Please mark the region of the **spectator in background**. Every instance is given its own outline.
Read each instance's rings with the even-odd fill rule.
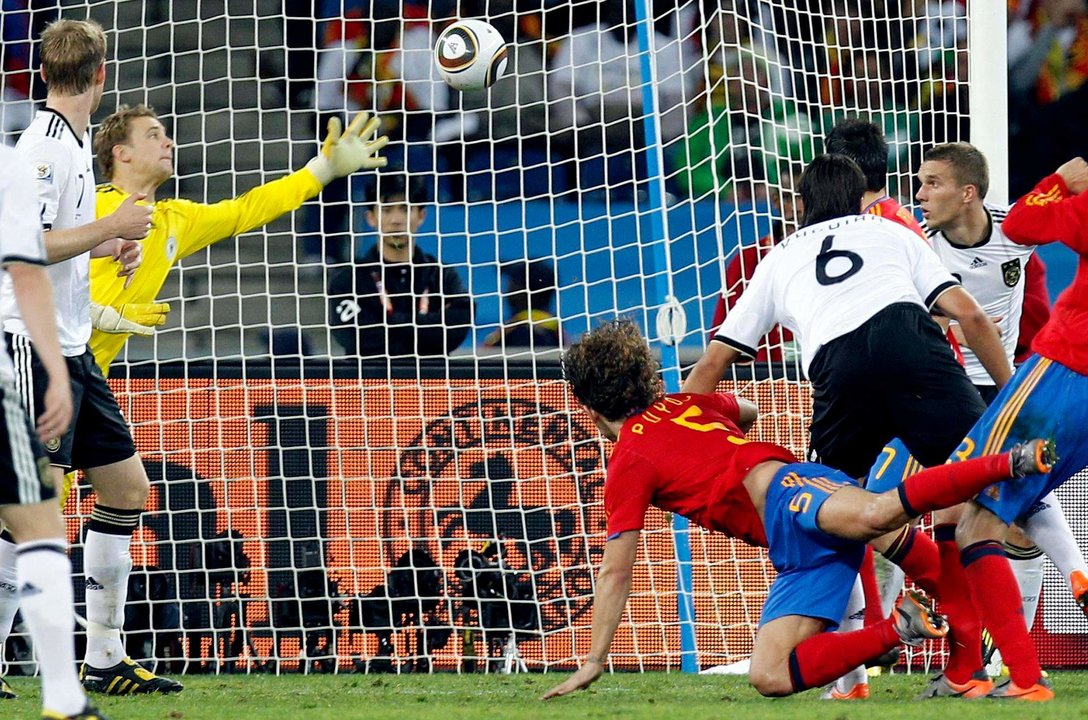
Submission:
[[[733,256],[726,268],[723,289],[716,306],[712,322],[710,339],[736,304],[755,271],[756,266],[776,244],[798,229],[803,207],[795,190],[803,169],[799,164],[781,172],[781,185],[772,196],[772,204],[779,217],[773,221],[770,233],[759,239],[756,244],[742,247]],[[792,359],[796,355],[793,333],[777,324],[769,333],[760,340],[754,360],[758,364],[774,363],[777,367],[784,359]]]
[[[1046,174],[1070,155],[1088,155],[1082,121],[1088,112],[1088,3],[1084,0],[1015,0],[1010,7],[1010,22],[1008,43],[1011,147],[1017,149],[1010,158],[1010,191],[1014,197],[1029,190],[1037,178]],[[1039,127],[1045,127],[1047,132],[1039,132]]]
[[[812,136],[814,130],[807,116],[797,110],[795,104],[775,90],[774,69],[769,59],[752,48],[743,45],[721,52],[722,67],[711,66],[709,72],[712,82],[705,109],[693,116],[685,139],[676,144],[670,156],[677,186],[696,199],[713,193],[725,201],[743,200],[743,194],[736,191],[734,182],[764,178],[772,185],[778,181],[779,163],[808,162],[814,155]],[[752,168],[750,172],[741,172],[744,167]],[[761,166],[762,172],[755,171],[756,165]]]
[[[31,95],[32,72],[31,67],[31,34],[32,14],[27,0],[1,0],[0,5],[0,57],[0,63],[2,71],[2,93],[0,97],[0,140],[9,145],[14,145],[17,135],[31,123],[35,110]]]
[[[561,344],[559,320],[550,310],[556,293],[556,277],[550,262],[542,259],[525,262],[518,262],[504,265],[501,270],[507,281],[504,295],[513,313],[503,326],[486,337],[482,346],[499,348],[528,347],[535,349],[558,348]]]
[[[366,220],[378,233],[378,242],[354,266],[343,268],[333,274],[328,287],[329,320],[333,336],[348,354],[366,357],[383,356],[428,356],[447,355],[459,346],[468,334],[474,305],[455,269],[442,267],[437,259],[415,246],[415,235],[427,215],[424,205],[429,201],[424,183],[417,177],[401,172],[381,173],[367,200]]]
[[[579,160],[582,189],[595,189],[600,182],[610,190],[622,192],[633,189],[629,184],[635,176],[634,155],[644,144],[642,92],[643,85],[637,23],[633,0],[614,0],[600,5],[597,21],[579,27],[559,42],[548,77],[549,114],[553,133],[565,133],[561,141],[573,149],[571,155]],[[680,41],[662,32],[661,26],[669,26],[672,15],[661,12],[650,40],[656,74],[656,97],[662,142],[667,143],[681,135],[686,123],[684,100],[688,95],[690,74],[684,71]],[[604,178],[593,177],[585,171],[587,159],[601,165],[603,154]]]
[[[459,101],[462,112],[436,125],[432,139],[439,145],[454,143],[450,148],[460,152],[462,137],[466,178],[465,198],[471,200],[527,198],[566,190],[552,184],[550,162],[553,157],[546,98],[547,67],[559,44],[558,39],[570,33],[571,9],[561,0],[545,0],[546,7],[541,11],[541,0],[523,0],[520,4],[529,7],[504,22],[493,22],[500,33],[509,38],[507,70],[490,89],[460,92]]]

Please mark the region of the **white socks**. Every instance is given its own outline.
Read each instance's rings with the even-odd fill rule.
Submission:
[[[1036,613],[1044,578],[1045,558],[1040,550],[1036,548],[1028,549],[1006,545],[1006,553],[1013,573],[1017,581],[1021,594],[1024,616],[1028,630],[1032,628]]]
[[[863,628],[866,605],[865,596],[859,575],[855,580],[848,605],[837,632],[849,632]],[[835,682],[833,688],[843,694],[849,693],[856,685],[869,682],[865,666],[861,665],[849,671]]]
[[[4,646],[10,634],[14,618],[18,610],[19,604],[16,562],[16,544],[0,536],[0,652]]]
[[[1080,570],[1088,575],[1088,567],[1069,525],[1057,497],[1054,493],[1050,493],[1032,508],[1033,514],[1022,523],[1024,534],[1034,542],[1052,561],[1067,583],[1073,570]]]
[[[76,672],[74,644],[74,615],[70,563],[63,540],[35,540],[18,546],[16,559],[23,617],[29,629],[41,675],[43,709],[67,716],[82,711],[87,701]]]
[[[105,669],[118,664],[126,655],[121,639],[120,632],[124,622],[124,610],[128,588],[128,579],[132,566],[132,559],[129,551],[131,536],[105,533],[89,529],[86,536],[84,561],[87,586],[86,593],[87,621],[87,650],[85,662],[90,667]]]

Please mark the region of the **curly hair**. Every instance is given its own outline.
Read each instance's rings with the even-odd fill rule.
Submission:
[[[576,398],[584,405],[611,420],[625,420],[648,407],[663,394],[663,385],[658,373],[658,364],[651,352],[648,344],[635,323],[626,319],[618,319],[599,326],[584,335],[564,353],[561,363],[564,376]]]

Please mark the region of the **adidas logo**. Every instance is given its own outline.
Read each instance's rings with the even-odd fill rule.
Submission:
[[[95,590],[97,591],[104,590],[104,586],[92,577],[88,577],[86,583],[85,589],[89,591]]]
[[[34,596],[42,593],[43,590],[28,582],[23,585],[20,591],[20,595],[24,598]]]
[[[865,615],[865,610],[864,608],[850,615],[848,619],[855,620],[859,620],[864,619]]]
[[[984,260],[976,256],[972,261],[969,267],[971,269],[976,269],[987,266],[989,264]]]

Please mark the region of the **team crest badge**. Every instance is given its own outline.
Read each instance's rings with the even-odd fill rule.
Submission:
[[[47,451],[51,452],[55,452],[60,449],[61,442],[59,438],[53,438],[45,442],[45,447]]]
[[[1005,284],[1009,287],[1013,287],[1017,284],[1021,277],[1022,272],[1020,258],[1001,263],[1002,275]]]

